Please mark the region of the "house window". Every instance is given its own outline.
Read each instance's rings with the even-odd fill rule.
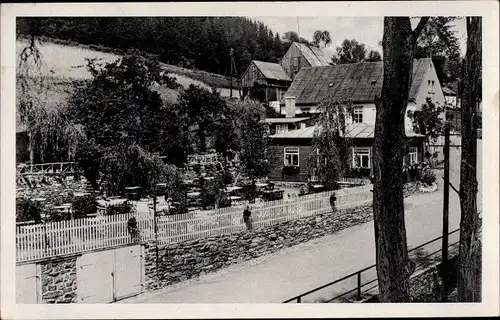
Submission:
[[[287,166],[298,166],[299,164],[299,148],[295,147],[286,147],[288,148],[284,148],[284,165]]]
[[[354,148],[353,151],[353,168],[370,168],[370,148]]]
[[[428,80],[428,94],[432,96],[430,97],[433,97],[435,93],[435,81],[431,80]]]
[[[418,161],[417,147],[410,147],[409,150],[409,161],[410,165],[417,163]]]
[[[362,123],[363,121],[363,107],[354,107],[353,114],[353,123]]]
[[[298,72],[300,67],[300,57],[295,57],[294,60],[294,68],[295,72]]]
[[[276,127],[276,131],[277,135],[279,133],[288,132],[288,124],[277,124]]]

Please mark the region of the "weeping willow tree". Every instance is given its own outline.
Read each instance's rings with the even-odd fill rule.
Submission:
[[[16,78],[17,92],[17,111],[20,122],[27,134],[28,140],[28,147],[30,162],[45,162],[68,161],[74,160],[78,144],[86,138],[81,126],[74,124],[69,116],[65,100],[54,104],[51,90],[56,85],[56,81],[48,76],[47,68],[40,50],[41,43],[35,36],[38,26],[37,20],[32,19],[28,26],[30,31],[26,34],[17,34],[18,46]]]
[[[315,130],[312,144],[314,152],[312,152],[308,161],[311,174],[316,177],[329,189],[336,189],[338,179],[348,170],[349,152],[351,141],[345,136],[347,124],[346,122],[352,112],[352,103],[349,101],[340,101],[334,100],[329,96],[318,105],[320,112],[317,122],[317,127]]]

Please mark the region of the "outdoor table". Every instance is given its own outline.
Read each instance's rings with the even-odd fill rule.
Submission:
[[[70,205],[58,205],[60,206],[55,206],[51,208],[58,210],[63,210],[68,209],[72,206]]]
[[[131,191],[140,189],[140,187],[139,186],[135,186],[133,187],[127,187],[124,189]]]
[[[41,202],[46,201],[46,198],[35,198],[31,199],[32,201]]]
[[[231,192],[241,190],[242,188],[243,187],[234,186],[232,187],[228,187],[226,188],[227,192]]]
[[[268,186],[268,183],[256,183],[255,186],[259,188]]]
[[[187,193],[187,196],[190,197],[196,197],[200,196],[201,193],[199,192],[191,192]]]
[[[128,199],[121,198],[117,198],[119,199],[111,199],[108,201],[110,205],[113,205],[122,204],[128,201],[126,200]]]
[[[87,192],[76,192],[72,195],[76,196],[74,197],[78,197],[87,196],[91,194]]]
[[[232,201],[240,200],[243,198],[239,196],[232,196],[228,198]]]

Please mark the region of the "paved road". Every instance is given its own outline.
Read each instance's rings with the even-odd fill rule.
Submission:
[[[122,303],[277,303],[373,264],[375,260],[373,223],[369,222],[334,234],[283,250],[275,254],[224,269],[216,273],[207,275],[197,280],[188,281],[162,290],[148,293],[122,301]],[[409,247],[414,247],[441,235],[442,225],[442,169],[438,174],[439,191],[434,193],[414,195],[405,200],[406,227]],[[459,227],[460,209],[457,195],[450,190],[450,231]],[[320,292],[302,301],[317,301],[331,296],[332,292],[337,292],[352,285],[354,278],[333,288]],[[450,180],[457,188],[459,179],[459,153],[452,151]],[[373,272],[364,276],[363,282],[374,276]],[[481,208],[481,197],[478,197],[478,207]],[[439,249],[439,244],[428,250]],[[458,240],[455,235],[449,242]]]

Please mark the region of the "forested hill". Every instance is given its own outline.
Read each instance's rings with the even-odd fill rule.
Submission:
[[[150,53],[157,54],[161,62],[193,69],[199,69],[223,75],[230,75],[230,48],[234,48],[235,61],[238,76],[242,74],[252,59],[273,62],[278,62],[290,45],[290,41],[282,40],[279,34],[273,32],[263,23],[242,17],[174,17],[116,18],[110,17],[66,18],[18,18],[17,31],[20,35],[32,35],[72,41],[82,44],[91,45],[97,45],[124,50],[134,48]]]

